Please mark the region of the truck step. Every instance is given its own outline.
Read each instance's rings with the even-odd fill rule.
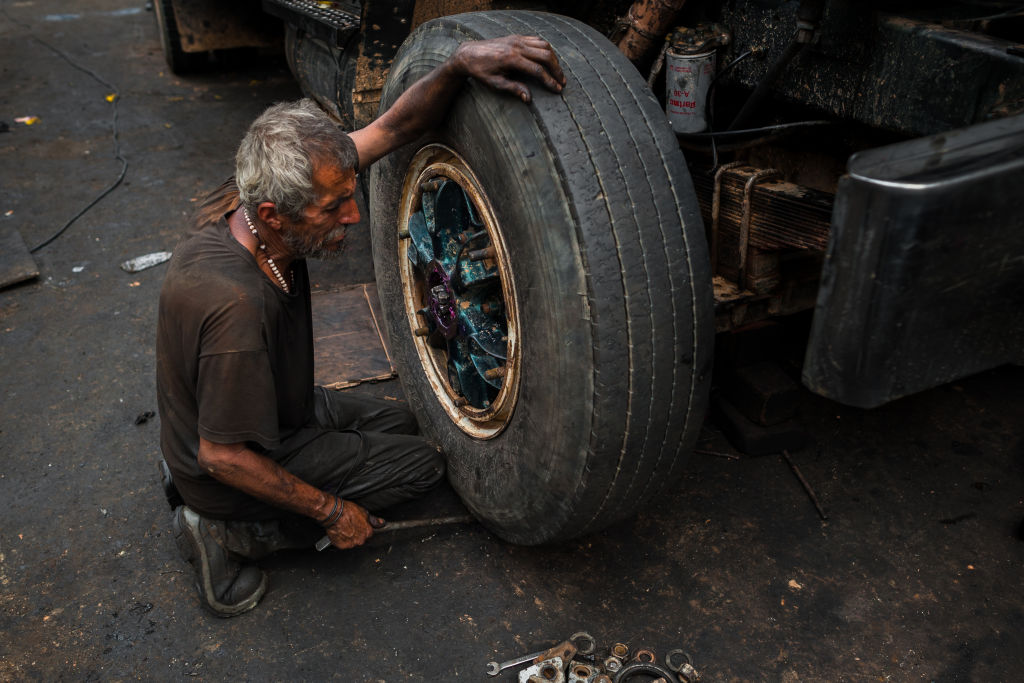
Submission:
[[[360,8],[357,2],[332,2],[313,0],[263,0],[263,10],[304,31],[311,36],[322,40],[333,46],[342,46],[358,31],[360,24]]]

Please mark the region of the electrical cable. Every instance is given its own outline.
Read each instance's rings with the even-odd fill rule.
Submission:
[[[753,54],[755,54],[755,50],[748,49],[734,59],[719,71],[712,80],[708,87],[706,95],[707,100],[705,106],[705,120],[707,121],[709,132],[712,132],[713,112],[713,95],[714,89],[720,78],[725,75],[741,62]],[[716,141],[712,137],[712,170],[717,169],[718,165],[718,151]]]
[[[108,93],[112,93],[112,139],[115,159],[121,162],[121,169],[116,179],[89,203],[69,220],[57,231],[41,243],[30,249],[30,253],[34,253],[47,246],[62,235],[72,224],[120,185],[126,175],[128,163],[121,152],[119,136],[118,119],[118,103],[120,99],[120,94],[117,87],[90,69],[79,64],[64,52],[34,34],[30,26],[11,17],[4,7],[0,10],[8,20],[28,31],[29,37],[51,50],[74,68],[85,73],[108,89]]]
[[[772,135],[789,132],[793,129],[834,125],[837,122],[826,120],[809,120],[796,122],[782,123],[754,128],[698,133],[676,133],[677,137],[687,140],[729,139],[740,138],[755,134],[765,134]]]

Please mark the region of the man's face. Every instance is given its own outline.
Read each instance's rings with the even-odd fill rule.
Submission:
[[[303,210],[301,220],[294,220],[281,216],[282,229],[281,236],[295,258],[329,258],[341,253],[346,227],[360,221],[360,214],[355,200],[356,174],[352,169],[343,169],[334,164],[327,163],[314,165],[313,184],[317,199]]]

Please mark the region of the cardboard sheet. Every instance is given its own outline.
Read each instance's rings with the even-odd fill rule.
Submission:
[[[363,382],[390,379],[396,375],[385,340],[375,283],[357,285],[334,291],[313,291],[312,306],[315,363],[314,376],[316,383],[329,388],[338,389],[354,386]]]
[[[0,289],[39,276],[38,267],[25,244],[21,234],[12,226],[0,226]]]

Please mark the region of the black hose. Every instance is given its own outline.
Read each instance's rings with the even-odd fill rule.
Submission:
[[[728,128],[730,130],[738,129],[747,124],[755,112],[762,104],[770,88],[789,64],[811,40],[812,36],[823,16],[826,0],[801,0],[797,12],[797,28],[784,50],[769,68]]]
[[[746,124],[760,106],[767,95],[771,87],[792,60],[801,52],[805,45],[797,40],[797,33],[795,33],[786,47],[776,60],[772,63],[765,75],[760,81],[730,125],[727,130],[735,130]]]

